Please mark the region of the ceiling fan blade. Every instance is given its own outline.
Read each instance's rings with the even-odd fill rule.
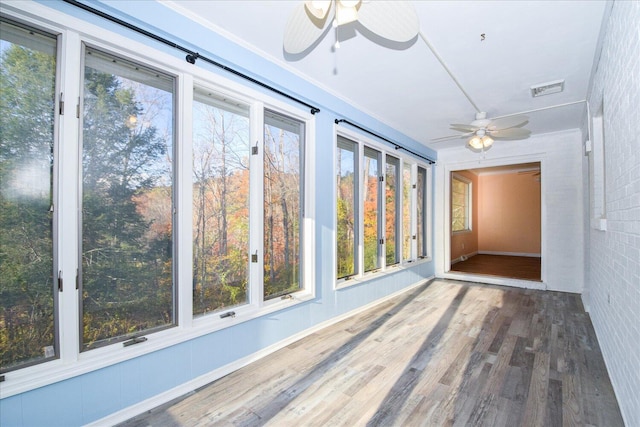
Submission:
[[[523,115],[518,115],[514,116],[509,116],[496,119],[491,121],[487,129],[494,130],[501,130],[525,125],[528,121],[528,117]]]
[[[387,1],[379,0],[361,4],[358,13],[358,21],[366,28],[377,35],[389,40],[397,42],[407,42],[417,36],[420,29],[418,16],[414,7],[409,1]]]
[[[499,130],[488,130],[488,132],[492,138],[497,139],[511,139],[515,140],[520,139],[525,139],[529,137],[531,133],[531,130],[515,127]]]
[[[327,15],[331,8],[332,0],[317,1],[313,1],[307,0],[309,1],[305,1],[305,6],[308,12],[312,14],[316,18],[320,20],[324,19]]]
[[[453,135],[442,137],[431,139],[431,141],[436,142],[442,142],[448,140],[457,139],[461,139],[474,134],[474,132],[464,134],[460,135]]]
[[[289,18],[285,27],[283,45],[286,52],[292,54],[297,54],[301,53],[314,44],[322,35],[327,24],[329,13],[325,14],[324,18],[319,19],[310,12],[306,7],[304,3],[300,3],[295,8]]]
[[[458,131],[473,132],[474,132],[480,129],[479,127],[471,125],[465,124],[450,124],[450,129]]]

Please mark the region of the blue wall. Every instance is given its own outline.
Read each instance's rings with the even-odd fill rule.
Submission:
[[[317,324],[391,294],[434,274],[434,262],[424,262],[351,287],[335,291],[333,264],[324,261],[333,257],[333,211],[321,207],[333,205],[333,189],[331,185],[322,185],[315,189],[316,205],[316,299],[152,353],[25,393],[0,400],[0,426],[72,426],[91,422],[133,405],[278,342]],[[316,183],[328,183],[327,177],[334,176],[332,143],[335,118],[346,118],[404,145],[411,150],[435,158],[434,152],[285,70],[154,2],[145,2],[143,9],[138,2],[118,1],[106,5],[95,1],[88,4],[199,52],[204,55],[309,101],[323,110],[316,116],[316,151],[312,155],[316,168]],[[42,1],[45,5],[145,43],[157,49],[184,59],[184,53],[157,43],[59,1]],[[230,74],[199,61],[195,66],[209,68],[217,74],[243,82]],[[198,45],[199,40],[207,40],[207,45]],[[215,53],[208,50],[207,46],[215,46]],[[249,83],[242,83],[254,89],[259,88]]]

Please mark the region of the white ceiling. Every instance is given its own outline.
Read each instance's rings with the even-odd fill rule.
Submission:
[[[412,1],[419,16],[421,32],[434,48],[476,105],[491,118],[540,109],[545,110],[529,113],[527,128],[536,134],[580,127],[603,19],[608,4],[602,1]],[[335,32],[331,31],[313,48],[296,57],[283,52],[283,35],[288,18],[299,1],[219,1],[182,0],[163,2],[168,6],[210,27],[246,47],[295,72],[397,130],[436,150],[463,145],[463,139],[434,143],[431,139],[457,134],[449,129],[449,123],[471,123],[476,111],[420,36],[405,44],[389,43],[369,34],[359,23],[341,31],[341,48],[334,52]],[[535,98],[529,93],[532,85],[565,79],[564,92]]]

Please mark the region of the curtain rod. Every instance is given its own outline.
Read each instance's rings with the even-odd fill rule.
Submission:
[[[320,109],[305,102],[295,97],[243,73],[211,59],[151,32],[111,15],[80,2],[76,0],[62,0],[65,2],[136,32],[159,42],[187,53],[185,60],[191,64],[195,64],[197,59],[201,59],[206,62],[262,87],[307,107],[310,109],[311,115],[320,112]]]
[[[426,157],[407,148],[389,139],[375,133],[358,125],[351,122],[345,119],[335,119],[335,124],[345,123],[371,135],[376,137],[393,145],[396,150],[403,150],[415,156],[425,160],[430,164],[434,164],[437,162],[430,158]]]

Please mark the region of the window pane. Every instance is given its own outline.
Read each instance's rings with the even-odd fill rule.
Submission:
[[[452,176],[451,185],[451,211],[452,231],[463,231],[469,229],[468,225],[469,205],[468,207],[469,188],[469,184]]]
[[[247,303],[249,236],[249,161],[250,151],[249,128],[249,107],[232,105],[196,88],[193,107],[193,315],[200,315],[211,311]]]
[[[391,265],[399,262],[399,252],[397,246],[397,231],[398,223],[397,218],[399,218],[398,211],[399,202],[398,189],[399,160],[393,157],[387,156],[386,161],[386,175],[385,179],[386,185],[386,210],[385,219],[386,265]]]
[[[265,111],[264,148],[264,296],[265,300],[296,291],[301,288],[300,272],[301,246],[300,226],[302,218],[302,189],[301,175],[303,160],[304,134],[304,124],[270,111]]]
[[[411,165],[407,163],[403,163],[403,175],[402,179],[403,191],[402,217],[403,237],[403,260],[407,260],[411,259],[411,184]]]
[[[56,40],[1,21],[0,26],[0,125],[0,373],[57,356],[55,329],[55,297],[53,279],[52,183],[53,179],[54,111],[56,68]]]
[[[378,250],[379,246],[378,242],[379,216],[378,218],[379,206],[379,202],[378,198],[379,190],[379,153],[367,147],[364,148],[363,176],[364,224],[364,271],[369,271],[380,267],[379,262]]]
[[[172,221],[173,78],[88,48],[85,55],[82,155],[82,307],[82,349],[85,350],[138,335],[146,331],[173,325],[175,317],[174,311]]]
[[[418,167],[417,178],[417,240],[418,256],[423,257],[427,255],[426,244],[427,244],[426,233],[426,223],[425,225],[426,208],[425,204],[426,200],[425,194],[426,186],[426,171],[423,167]]]
[[[356,182],[356,144],[338,136],[337,159],[337,187],[337,278],[341,278],[350,276],[356,274],[356,243],[356,203],[357,197]]]

